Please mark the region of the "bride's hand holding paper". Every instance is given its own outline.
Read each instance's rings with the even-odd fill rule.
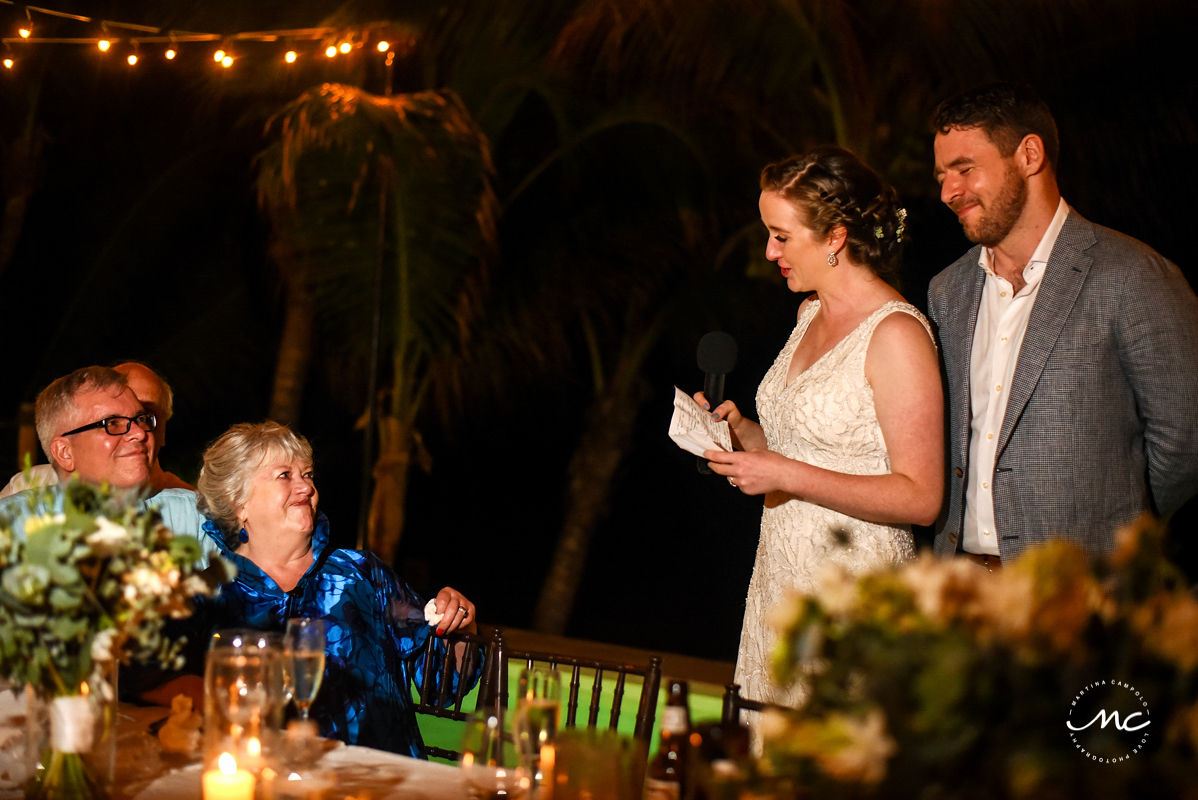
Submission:
[[[703,409],[690,397],[675,386],[674,410],[669,429],[669,436],[681,448],[697,456],[701,456],[707,450],[712,449],[731,450],[733,446],[729,424],[725,421],[718,421],[709,413]]]

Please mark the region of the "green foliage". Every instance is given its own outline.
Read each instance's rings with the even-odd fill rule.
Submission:
[[[162,638],[161,628],[169,618],[189,615],[191,597],[212,592],[195,567],[201,549],[193,536],[177,536],[164,526],[156,510],[139,510],[131,498],[73,481],[60,490],[48,489],[28,493],[25,513],[14,520],[0,519],[0,673],[18,685],[30,684],[51,696],[74,694],[97,662],[155,659],[166,665],[176,661],[182,643]]]
[[[854,578],[834,568],[825,573],[814,595],[791,598],[776,614],[781,633],[776,659],[779,680],[803,683],[807,696],[799,712],[772,715],[766,724],[765,771],[795,779],[821,796],[1031,798],[1180,796],[1198,750],[1198,602],[1162,554],[1162,529],[1145,521],[1120,532],[1118,550],[1108,559],[1090,562],[1079,548],[1062,540],[1038,546],[990,576],[965,560],[941,560],[928,555],[901,567]],[[1110,763],[1097,762],[1065,725],[1081,691],[1113,682],[1133,686],[1150,709],[1147,749]],[[1130,746],[1117,728],[1101,726],[1086,735],[1122,756]]]

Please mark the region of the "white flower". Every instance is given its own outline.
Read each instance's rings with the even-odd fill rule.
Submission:
[[[113,660],[115,656],[113,649],[117,633],[115,628],[108,628],[97,633],[93,639],[91,647],[91,656],[94,662],[108,662]]]
[[[783,739],[789,733],[791,724],[791,717],[780,710],[770,708],[761,712],[759,723],[761,736],[765,740],[770,741]]]
[[[834,714],[828,718],[847,736],[847,744],[833,752],[826,754],[819,759],[824,771],[837,778],[875,784],[885,776],[887,762],[897,749],[894,740],[887,734],[885,715],[877,708],[870,710],[863,721],[846,715]]]
[[[905,565],[899,573],[904,583],[912,592],[919,610],[931,620],[943,620],[949,615],[969,612],[975,602],[979,585],[986,582],[978,579],[982,571],[974,564],[964,559],[943,559],[925,552],[920,558]]]
[[[816,594],[822,607],[832,616],[843,616],[848,614],[855,608],[858,590],[857,580],[845,567],[828,561],[821,568],[816,579]]]
[[[87,536],[87,542],[99,555],[103,556],[112,554],[128,543],[130,539],[129,531],[123,526],[115,523],[102,516],[98,516],[95,520],[98,529]]]
[[[152,597],[169,597],[171,593],[171,586],[158,571],[141,565],[124,576],[124,598],[129,602],[135,602],[140,595]]]
[[[188,596],[212,594],[208,585],[202,577],[196,574],[193,574],[186,577],[182,583],[181,588],[184,594]]]
[[[775,630],[782,632],[788,631],[799,623],[804,606],[803,598],[796,590],[790,590],[779,602],[768,609],[765,615],[767,623]]]

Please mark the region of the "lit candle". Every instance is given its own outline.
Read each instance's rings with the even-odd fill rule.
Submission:
[[[261,742],[257,737],[251,736],[245,741],[245,751],[242,757],[242,766],[252,772],[257,772],[263,767],[263,760],[261,750]]]
[[[204,773],[202,779],[203,800],[254,800],[254,777],[250,772],[237,768],[236,762],[231,754],[225,752],[218,758],[218,769],[209,770]]]
[[[555,764],[556,756],[554,745],[546,743],[542,745],[540,749],[539,770],[540,771],[539,782],[540,786],[546,787],[546,792],[551,792],[554,781]]]

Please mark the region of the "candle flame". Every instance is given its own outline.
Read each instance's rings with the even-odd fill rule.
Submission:
[[[227,752],[223,752],[218,759],[218,768],[222,774],[231,776],[237,773],[237,765],[233,756]]]

